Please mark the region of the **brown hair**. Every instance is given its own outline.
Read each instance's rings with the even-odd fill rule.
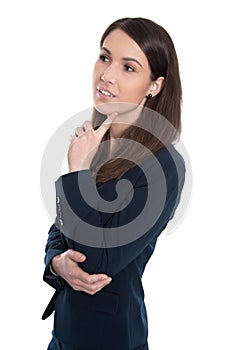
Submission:
[[[178,137],[181,131],[181,113],[182,91],[180,78],[178,61],[174,45],[171,38],[164,28],[149,19],[141,18],[122,18],[112,23],[105,31],[102,36],[100,43],[101,48],[105,39],[114,29],[121,29],[135,41],[144,53],[148,60],[151,71],[151,81],[155,81],[159,77],[165,78],[163,87],[159,94],[147,100],[145,104],[145,108],[140,117],[137,126],[132,125],[125,130],[120,138],[134,140],[155,154],[161,148],[175,141]],[[104,182],[113,178],[119,178],[128,170],[135,165],[135,162],[128,160],[129,158],[127,147],[118,148],[110,160],[108,157],[108,149],[106,142],[104,147],[100,146],[95,156],[91,165],[92,171],[97,174],[97,181]],[[93,127],[97,128],[107,117],[101,114],[94,108],[92,119]],[[164,118],[159,118],[160,122],[158,127],[158,118],[148,118],[148,111],[153,112],[157,117],[162,116]],[[109,130],[103,138],[102,142],[110,139]],[[143,159],[142,153],[137,159]],[[167,127],[168,124],[175,128]],[[155,129],[160,129],[160,135],[158,136],[159,131]],[[161,121],[165,119],[167,124]],[[130,149],[132,152],[132,143]],[[151,133],[146,130],[151,130]],[[124,160],[124,153],[126,156]]]

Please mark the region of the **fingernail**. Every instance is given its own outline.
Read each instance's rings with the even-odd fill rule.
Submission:
[[[114,112],[112,113],[108,116],[110,119],[114,119],[118,114],[118,112]]]
[[[108,276],[105,276],[101,277],[101,280],[107,280],[108,278]]]

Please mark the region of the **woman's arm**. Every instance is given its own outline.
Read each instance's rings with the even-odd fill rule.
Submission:
[[[120,206],[124,210],[118,210],[112,213],[94,208],[83,198],[84,194],[96,185],[89,170],[83,170],[67,174],[59,178],[56,184],[57,194],[59,201],[59,205],[56,225],[62,224],[60,227],[66,236],[70,246],[75,250],[82,252],[87,258],[81,265],[87,273],[104,273],[110,276],[114,276],[134,260],[151,242],[157,238],[166,226],[174,211],[177,206],[184,180],[185,169],[183,162],[178,161],[179,171],[177,171],[177,164],[171,156],[168,150],[164,149],[159,156],[159,166],[162,168],[163,176],[158,176],[159,172],[154,165],[147,170],[146,176],[140,176],[133,186],[133,198],[131,191],[126,195]],[[140,235],[126,244],[121,244],[117,245],[117,241],[124,232],[126,226],[130,227],[132,220],[138,224],[131,227],[140,232]],[[108,194],[114,191],[117,182],[110,181],[101,186],[100,190],[108,199]],[[137,220],[140,216],[140,212],[147,202],[148,194],[153,187],[154,196],[141,219]],[[164,180],[166,184],[166,192],[164,202],[160,192],[162,187],[164,187]],[[93,200],[94,206],[98,206],[98,199],[94,195]],[[115,233],[115,244],[110,238],[112,233],[112,229]],[[80,233],[85,233],[87,240],[87,244],[84,243],[85,236]],[[153,219],[154,214],[154,223],[149,222]],[[85,187],[81,187],[85,182]]]
[[[49,235],[45,250],[46,251],[45,262],[44,280],[54,288],[57,290],[63,289],[65,280],[74,290],[86,292],[92,296],[111,282],[111,278],[106,275],[102,274],[91,275],[84,271],[79,267],[79,263],[82,263],[86,258],[83,254],[68,248],[66,242],[65,242],[61,232],[53,225],[49,231]]]
[[[67,246],[66,242],[62,236],[62,233],[58,230],[53,230],[53,227],[51,227],[48,233],[49,234],[45,249],[45,253],[46,252],[44,261],[45,263],[45,268],[43,276],[44,281],[57,290],[61,290],[64,286],[64,280],[53,272],[51,268],[51,263],[53,258],[58,255],[63,253],[68,249]]]

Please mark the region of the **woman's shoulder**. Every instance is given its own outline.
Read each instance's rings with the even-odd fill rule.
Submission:
[[[142,162],[143,168],[148,171],[149,171],[157,167],[158,168],[162,168],[164,172],[165,171],[168,170],[171,174],[172,170],[177,171],[181,174],[181,173],[185,173],[185,162],[183,157],[176,147],[172,144],[163,147],[150,156]]]
[[[180,153],[172,143],[171,145],[164,147],[149,156],[141,162],[131,168],[124,174],[122,178],[125,179],[130,180],[130,182],[136,185],[142,185],[147,182],[159,182],[159,177],[165,177],[168,182],[170,178],[173,181],[174,178],[179,179],[183,181],[185,174],[185,164],[184,159]]]
[[[182,155],[178,150],[175,145],[171,144],[167,146],[162,148],[153,155],[158,159],[158,161],[161,163],[165,166],[167,165],[171,166],[174,165],[179,169],[185,171],[185,161]]]

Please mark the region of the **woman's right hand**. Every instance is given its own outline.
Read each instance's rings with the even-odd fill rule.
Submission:
[[[64,279],[74,290],[78,291],[82,291],[87,293],[93,295],[110,283],[112,279],[108,276],[104,274],[89,274],[81,269],[78,264],[85,261],[86,257],[81,253],[74,250],[70,249],[65,252],[56,256],[52,260],[52,267],[55,273]]]

